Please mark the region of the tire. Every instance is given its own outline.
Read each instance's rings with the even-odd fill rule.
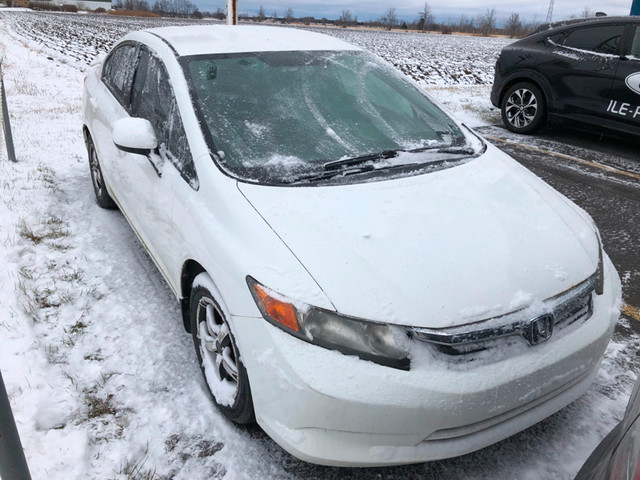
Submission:
[[[87,143],[88,156],[92,183],[97,203],[101,208],[108,209],[115,209],[117,206],[114,201],[108,193],[94,144],[91,138],[88,136]]]
[[[519,82],[508,89],[502,100],[501,109],[502,120],[506,128],[511,131],[516,133],[527,134],[535,132],[544,126],[546,118],[546,105],[545,98],[541,90],[533,84],[526,82]]]
[[[212,291],[213,288],[205,286],[214,284],[207,273],[197,275],[191,292],[189,310],[192,336],[199,365],[210,393],[217,407],[230,420],[239,424],[247,424],[255,422],[255,416],[247,372],[240,358],[236,342],[224,312]]]

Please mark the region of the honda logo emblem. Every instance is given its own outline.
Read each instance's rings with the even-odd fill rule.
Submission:
[[[549,339],[553,332],[554,322],[554,318],[553,314],[546,314],[535,318],[523,327],[522,335],[527,342],[531,345],[535,345],[543,342]]]

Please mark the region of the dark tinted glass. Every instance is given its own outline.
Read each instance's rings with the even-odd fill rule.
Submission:
[[[561,42],[561,44],[568,47],[600,53],[614,55],[618,53],[618,48],[624,29],[624,25],[605,25],[576,29],[570,32]]]
[[[640,58],[640,26],[634,28],[632,36],[632,43],[630,53],[633,57]]]
[[[124,105],[129,94],[133,78],[137,63],[137,47],[132,44],[125,44],[115,49],[107,59],[103,68],[102,76],[105,83],[120,102]]]
[[[139,64],[131,97],[132,116],[149,120],[155,130],[160,148],[160,154],[173,163],[186,181],[194,188],[198,187],[195,168],[173,90],[166,69],[160,60],[146,49],[142,49]]]

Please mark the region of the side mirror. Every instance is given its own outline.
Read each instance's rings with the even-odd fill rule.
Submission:
[[[116,147],[125,152],[147,156],[157,149],[158,145],[157,138],[153,128],[151,124],[148,120],[140,118],[124,118],[115,122],[112,134],[112,139]]]

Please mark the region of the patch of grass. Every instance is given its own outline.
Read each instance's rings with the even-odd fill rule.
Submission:
[[[127,480],[162,480],[162,478],[157,474],[155,469],[145,469],[145,464],[148,459],[148,457],[145,450],[145,455],[135,463],[128,462],[120,468],[119,475],[126,475]]]
[[[69,230],[65,229],[59,224],[44,224],[48,227],[40,231],[36,231],[29,226],[23,218],[19,223],[18,228],[18,232],[20,236],[32,242],[36,245],[40,244],[45,240],[51,240],[69,237],[71,233]]]
[[[89,419],[92,419],[109,415],[115,415],[117,412],[116,408],[112,405],[113,394],[110,394],[104,399],[88,394],[85,399],[88,409],[87,415]]]
[[[30,289],[28,290],[26,285],[24,279],[19,279],[16,285],[16,288],[19,292],[22,298],[21,307],[26,316],[30,318],[35,322],[39,321],[38,312],[37,302],[31,294]]]
[[[46,92],[38,87],[35,83],[30,82],[22,78],[22,79],[13,81],[12,89],[15,94],[35,96],[40,96],[46,94]]]
[[[109,380],[116,373],[112,372],[108,373],[101,372],[101,380],[97,381],[96,383],[97,387],[102,388],[104,387]]]
[[[45,224],[50,225],[61,225],[65,222],[59,217],[55,216],[50,216],[45,222]]]
[[[75,378],[71,375],[65,371],[62,371],[63,376],[68,379],[76,390],[77,390],[78,386]]]
[[[60,190],[55,179],[55,174],[53,170],[44,164],[41,164],[36,168],[39,173],[39,179],[44,183],[45,187],[52,189],[54,191],[58,191]]]
[[[84,356],[84,360],[91,361],[103,361],[104,359],[100,352],[94,352],[96,353],[91,353]]]
[[[73,268],[62,273],[59,278],[64,281],[70,283],[77,282],[81,282],[84,278],[84,270],[80,268]]]
[[[35,272],[31,269],[25,266],[21,266],[18,271],[19,275],[25,279],[32,280],[34,280],[35,276]]]
[[[71,248],[71,245],[69,244],[57,242],[50,242],[52,243],[48,243],[48,246],[53,249],[63,252],[65,252]]]
[[[82,333],[87,326],[87,325],[82,322],[82,321],[78,320],[75,324],[71,326],[68,332],[68,333],[73,334],[78,334]]]
[[[93,286],[87,290],[86,294],[96,300],[100,300],[105,296],[98,290],[97,286]]]
[[[55,291],[48,287],[43,289],[35,288],[33,291],[34,295],[34,299],[36,303],[37,308],[41,309],[52,308],[58,308],[62,303],[60,300],[55,298]]]

